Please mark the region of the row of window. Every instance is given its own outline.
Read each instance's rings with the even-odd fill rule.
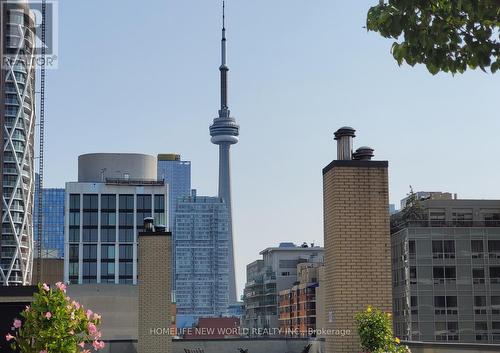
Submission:
[[[455,283],[457,276],[455,266],[433,266],[433,277],[434,284]],[[485,268],[483,267],[472,268],[472,278],[473,284],[484,284],[487,278]],[[393,269],[393,285],[396,287],[400,285],[404,285],[406,276],[405,272],[405,268],[400,268],[399,271]],[[491,266],[488,268],[490,283],[495,284],[500,284],[500,266]],[[410,278],[410,284],[417,284],[417,266],[410,266],[409,272]]]
[[[97,245],[88,245],[84,244],[82,247],[83,255],[82,259],[85,262],[97,261]],[[119,261],[133,261],[133,245],[118,245],[119,255]],[[101,258],[104,260],[111,260],[115,258],[116,245],[101,245]],[[79,255],[80,245],[69,245],[69,255],[68,257],[70,262],[79,262]]]
[[[146,194],[142,195],[142,194],[136,196],[136,207],[134,207],[134,195],[130,194],[120,194],[118,200],[118,206],[119,210],[134,210],[134,209],[147,211],[151,211],[153,205],[152,202],[152,195]],[[89,211],[93,210],[96,211],[99,209],[98,200],[98,194],[70,194],[69,205],[70,210],[80,210],[81,197],[83,196],[82,203],[82,207],[84,211]],[[101,194],[101,210],[116,210],[117,207],[116,202],[116,194]],[[158,211],[165,209],[164,200],[164,195],[154,195],[154,209]]]
[[[432,248],[433,258],[455,258],[455,240],[432,240]],[[473,257],[478,254],[485,252],[484,245],[484,241],[481,239],[471,239],[471,252]],[[500,240],[487,240],[487,252],[495,254],[500,253]],[[408,243],[410,256],[413,257],[416,255],[416,241],[411,239]]]

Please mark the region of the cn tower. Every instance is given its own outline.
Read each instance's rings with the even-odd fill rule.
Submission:
[[[222,60],[220,68],[221,104],[218,116],[210,127],[211,142],[219,146],[219,179],[218,194],[225,202],[227,206],[229,215],[229,292],[229,302],[233,303],[237,301],[234,256],[232,210],[230,166],[230,146],[238,142],[239,130],[239,126],[234,118],[230,116],[230,111],[228,107],[228,69],[226,58],[226,44],[225,11],[225,4],[223,1],[223,25],[222,30],[221,53]]]

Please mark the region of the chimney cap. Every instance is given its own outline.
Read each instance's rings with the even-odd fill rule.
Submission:
[[[152,217],[145,217],[144,220],[144,226],[145,232],[154,232],[154,218]]]
[[[357,136],[355,134],[356,130],[354,128],[347,126],[345,126],[339,129],[334,133],[335,139],[336,140],[341,139],[339,138],[346,136],[353,137]]]
[[[370,147],[366,146],[365,146],[358,148],[353,154],[353,159],[358,160],[371,160],[374,156],[374,149]]]

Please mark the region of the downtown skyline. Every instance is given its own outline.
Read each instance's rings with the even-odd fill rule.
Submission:
[[[438,190],[456,192],[462,198],[500,198],[500,190],[495,189],[495,175],[500,173],[500,168],[490,162],[489,151],[494,151],[499,124],[494,99],[499,78],[475,71],[456,78],[442,74],[433,77],[423,68],[398,68],[388,53],[391,43],[362,29],[367,9],[374,1],[343,5],[343,14],[337,13],[341,6],[318,0],[312,7],[303,2],[245,3],[232,0],[228,4],[231,33],[231,104],[244,128],[244,134],[233,156],[233,186],[236,268],[239,294],[242,288],[244,266],[258,257],[258,252],[283,240],[322,242],[321,167],[335,156],[333,133],[337,126],[353,125],[363,136],[356,148],[369,141],[376,147],[375,159],[389,159],[391,202],[396,204],[409,190],[409,183],[417,190]],[[193,183],[201,194],[217,195],[217,152],[206,138],[206,126],[210,123],[218,93],[218,79],[214,67],[219,64],[220,10],[217,2],[190,1],[183,3],[149,1],[158,10],[153,14],[126,3],[115,9],[118,18],[132,18],[124,14],[134,11],[141,11],[141,30],[115,39],[113,52],[105,50],[110,40],[106,12],[117,6],[115,0],[104,3],[90,1],[69,6],[60,3],[61,37],[59,69],[48,72],[46,173],[45,187],[55,187],[76,179],[75,156],[93,151],[155,153],[178,152],[193,163]],[[155,20],[166,14],[166,48],[158,48],[158,55],[145,57],[143,50],[159,39],[147,35],[158,30]],[[95,17],[94,28],[79,33],[84,23],[77,13],[88,11],[95,5],[104,10]],[[131,43],[142,35],[145,39],[125,61]],[[474,134],[484,124],[489,124],[489,130]],[[470,87],[480,86],[484,90],[471,92]],[[106,78],[96,85],[95,76]],[[456,103],[468,98],[467,106]],[[391,82],[385,91],[378,88]],[[150,68],[145,72],[139,70],[142,66]],[[70,39],[82,44],[75,47]],[[71,84],[71,96],[66,92]]]

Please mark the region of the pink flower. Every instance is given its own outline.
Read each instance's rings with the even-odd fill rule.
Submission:
[[[93,316],[93,320],[101,320],[101,315],[100,315],[96,313],[94,313]]]
[[[47,312],[45,315],[45,318],[50,319],[52,316],[51,312]]]
[[[67,288],[65,284],[61,282],[57,282],[56,285],[56,287],[65,293],[66,292],[66,288]]]
[[[73,330],[71,330],[68,332],[70,335],[74,335],[75,334]]]
[[[13,323],[14,328],[19,329],[22,325],[22,324],[21,320],[17,319],[15,319]]]
[[[30,306],[25,306],[25,311],[29,311],[30,310]]]
[[[78,311],[80,308],[80,304],[78,302],[74,301],[73,300],[72,304]]]
[[[90,350],[86,349],[81,352],[82,353],[90,353]]]
[[[90,320],[92,315],[93,315],[92,309],[91,311],[90,309],[86,311],[86,315],[88,320]]]
[[[103,349],[105,345],[103,341],[94,340],[92,344],[94,348],[95,351],[96,349],[96,351],[100,349]]]
[[[88,325],[88,330],[90,335],[94,336],[98,330],[97,329],[95,325],[96,324],[90,323]]]
[[[44,282],[42,286],[43,290],[44,290],[48,292],[50,290],[49,286],[45,283]]]
[[[78,343],[78,347],[79,346],[82,348],[84,348],[85,344],[85,342],[81,341],[83,342]]]
[[[10,341],[16,337],[12,336],[10,333],[5,336],[6,341]]]
[[[48,351],[46,350],[40,350],[40,352],[38,353],[48,353]]]

